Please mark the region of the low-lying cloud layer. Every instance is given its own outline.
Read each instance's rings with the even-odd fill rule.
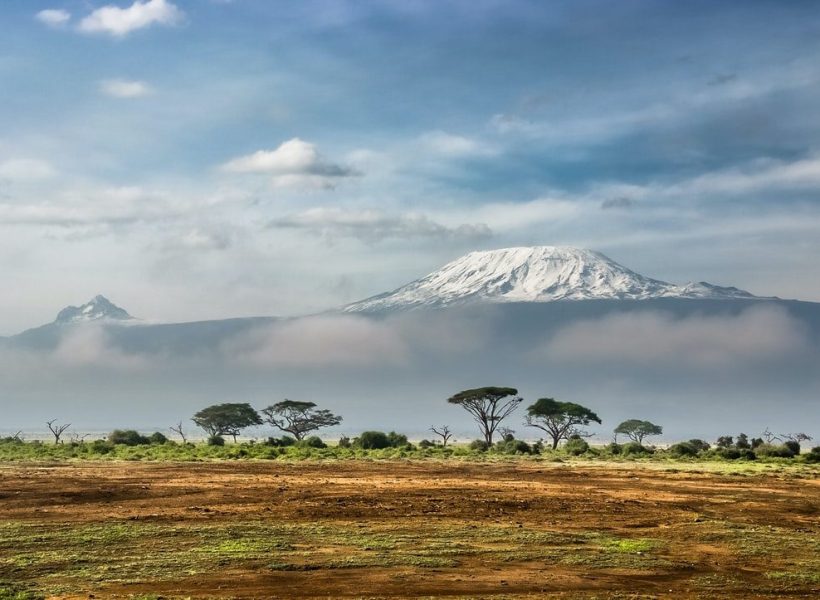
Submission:
[[[485,385],[513,385],[529,400],[548,395],[593,406],[608,421],[640,416],[665,423],[673,436],[713,435],[720,428],[774,426],[820,432],[820,423],[811,408],[820,387],[820,315],[800,316],[800,306],[748,302],[731,311],[715,303],[684,311],[615,307],[619,304],[591,305],[578,313],[557,303],[544,309],[500,306],[398,314],[380,318],[357,315],[326,314],[298,319],[172,326],[84,327],[63,329],[52,345],[37,350],[6,345],[0,352],[0,395],[31,400],[13,407],[6,420],[26,422],[45,414],[113,426],[127,421],[132,425],[184,419],[204,405],[224,401],[268,402],[281,396],[307,398],[342,413],[352,429],[374,427],[421,431],[443,419],[469,430],[469,418],[443,403],[448,395],[460,389]],[[729,414],[721,423],[704,418],[705,414]],[[118,414],[117,424],[104,420],[104,414]]]
[[[775,365],[817,356],[817,348],[808,337],[805,327],[780,307],[764,305],[750,308],[735,316],[711,316],[697,315],[680,318],[668,313],[654,311],[612,315],[571,324],[557,332],[542,350],[546,359],[579,365],[590,364],[624,365],[649,369],[661,367],[679,370],[716,370],[728,368],[753,368],[757,365]]]

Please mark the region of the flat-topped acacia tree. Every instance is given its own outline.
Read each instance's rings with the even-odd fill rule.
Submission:
[[[286,400],[265,408],[261,412],[264,416],[264,421],[281,430],[292,435],[298,440],[302,440],[306,434],[324,427],[339,425],[343,421],[341,416],[335,415],[326,409],[316,410],[316,404],[312,402]]]
[[[591,410],[581,405],[569,402],[561,402],[551,398],[541,398],[527,408],[526,425],[541,429],[552,439],[552,449],[557,448],[559,441],[568,439],[573,435],[583,435],[586,433],[579,427],[588,425],[593,422],[601,423],[601,419]]]
[[[642,445],[644,437],[661,435],[663,432],[663,427],[644,420],[630,419],[618,425],[614,430],[615,434],[624,434],[632,441]]]
[[[449,403],[461,406],[470,413],[478,424],[485,441],[490,446],[493,442],[493,435],[502,420],[511,414],[523,400],[518,394],[517,389],[505,387],[481,387],[483,388],[470,389],[459,392],[448,399]]]
[[[197,412],[192,419],[195,424],[204,430],[212,437],[231,435],[235,443],[237,437],[243,429],[256,425],[261,425],[262,421],[257,411],[247,403],[223,403],[208,407]]]

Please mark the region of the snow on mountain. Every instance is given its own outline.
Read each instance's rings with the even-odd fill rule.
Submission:
[[[472,252],[444,266],[435,272],[392,291],[343,307],[345,312],[372,312],[385,310],[458,305],[474,302],[546,302],[558,300],[683,298],[716,299],[756,298],[752,294],[732,287],[722,287],[702,282],[680,286],[640,275],[595,251],[570,247],[536,246]]]
[[[103,320],[112,320],[123,321],[132,320],[133,318],[128,312],[112,303],[102,295],[98,295],[87,303],[78,307],[74,306],[70,306],[65,308],[59,312],[56,318],[55,323],[63,324]]]

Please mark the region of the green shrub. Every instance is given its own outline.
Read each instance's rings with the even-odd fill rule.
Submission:
[[[791,451],[793,455],[799,455],[801,451],[801,447],[799,442],[792,440],[788,440],[783,443],[783,446],[787,448]]]
[[[470,450],[482,452],[486,452],[489,448],[489,444],[485,440],[477,439],[472,441],[469,445]]]
[[[388,435],[380,431],[365,431],[354,441],[355,445],[363,449],[383,449],[391,446]]]
[[[212,446],[225,446],[225,440],[223,437],[216,435],[211,435],[207,441],[207,445]]]
[[[426,439],[422,439],[418,444],[419,448],[424,449],[434,447],[436,446],[435,442]]]
[[[108,439],[112,444],[119,445],[135,446],[138,445],[146,445],[150,443],[149,438],[144,436],[133,430],[114,430],[109,434]]]
[[[270,437],[266,440],[265,445],[275,447],[287,447],[295,445],[298,441],[296,439],[290,436],[285,435],[279,438]]]
[[[646,447],[636,442],[630,442],[623,445],[621,449],[621,454],[625,456],[643,456],[652,454],[655,452],[650,448]]]
[[[690,439],[687,443],[694,447],[697,452],[702,452],[707,451],[711,448],[710,444],[700,439]]]
[[[316,436],[309,436],[298,443],[299,447],[316,448],[326,448],[327,446],[320,437]]]
[[[498,442],[494,445],[494,449],[499,452],[506,454],[531,454],[532,450],[529,444],[522,440],[517,440],[513,437]]]
[[[148,439],[151,444],[161,445],[167,443],[169,439],[165,435],[160,432],[155,432],[149,436]]]
[[[755,451],[758,456],[765,457],[793,458],[795,455],[793,449],[784,444],[778,446],[770,444],[762,444]]]
[[[697,456],[699,451],[691,442],[682,442],[672,445],[668,450],[670,455],[677,458]]]
[[[350,448],[352,445],[349,437],[345,436],[342,436],[339,440],[338,444],[337,444],[339,448]]]
[[[114,450],[114,444],[109,441],[103,440],[95,440],[88,444],[87,446],[93,454],[97,454],[104,455],[108,454]]]
[[[406,435],[401,434],[391,431],[387,436],[390,447],[398,448],[405,447],[409,445],[408,439]]]
[[[585,453],[589,450],[589,444],[583,439],[579,437],[571,437],[563,446],[564,451],[571,455],[579,456]]]
[[[820,445],[811,449],[811,451],[803,455],[804,461],[815,464],[816,463],[820,463]]]
[[[616,442],[612,442],[605,446],[604,451],[609,453],[613,455],[620,455],[622,451],[622,446]]]

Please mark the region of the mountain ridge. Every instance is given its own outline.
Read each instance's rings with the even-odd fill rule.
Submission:
[[[596,251],[564,246],[534,246],[472,252],[444,265],[440,269],[391,291],[342,307],[343,312],[364,312],[411,309],[422,307],[443,307],[478,302],[547,302],[561,300],[617,299],[632,300],[663,298],[731,299],[753,299],[758,297],[744,290],[701,282],[678,285],[640,275]]]

